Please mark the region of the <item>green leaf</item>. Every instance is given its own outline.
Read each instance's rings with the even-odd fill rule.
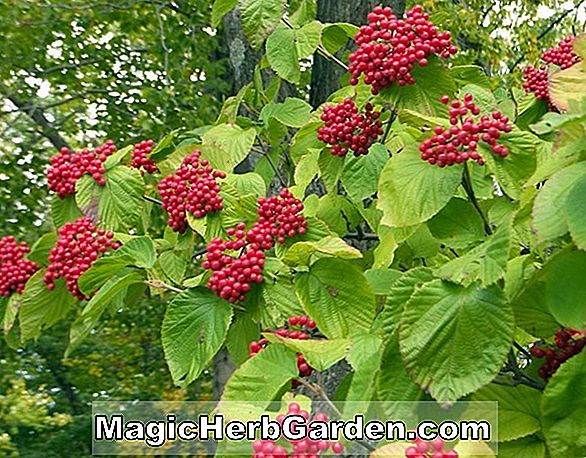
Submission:
[[[327,150],[322,150],[318,162],[320,174],[328,192],[330,193],[337,192],[337,186],[343,170],[345,159],[333,155]]]
[[[217,297],[213,292],[203,287],[198,287],[184,292],[178,295],[169,303],[161,329],[161,337],[166,360],[175,384],[185,387],[195,380],[207,366],[213,357],[223,344],[231,321],[233,312],[229,303]]]
[[[461,65],[459,66],[455,66],[451,68],[451,73],[456,82],[460,85],[472,84],[489,89],[491,88],[491,83],[484,70],[482,67],[474,65]]]
[[[67,356],[78,347],[81,342],[91,331],[95,327],[106,308],[117,300],[121,300],[125,297],[128,287],[134,284],[141,283],[144,281],[143,275],[135,270],[127,269],[106,282],[86,305],[78,318],[73,322],[70,332],[70,340],[65,355]]]
[[[238,4],[238,0],[215,0],[212,6],[212,17],[211,22],[213,27],[217,28],[220,24],[224,16],[235,8]]]
[[[56,194],[51,200],[51,217],[56,228],[60,228],[68,222],[74,221],[74,220],[83,216],[76,203],[75,196],[71,195],[67,196],[63,199],[60,199]]]
[[[127,256],[119,256],[114,254],[109,256],[98,259],[87,271],[82,274],[78,280],[78,287],[83,294],[90,296],[110,279],[116,275],[126,267],[132,265],[132,259]]]
[[[365,277],[369,283],[375,295],[380,295],[385,296],[389,294],[393,285],[402,274],[400,271],[386,268],[373,268],[364,272]]]
[[[565,327],[581,329],[586,326],[586,285],[583,280],[586,275],[586,254],[582,251],[574,251],[561,253],[549,262],[533,279],[530,288],[538,290],[541,297],[540,303],[544,304],[558,322]]]
[[[540,392],[534,389],[520,385],[515,387],[511,387],[495,385],[488,385],[474,394],[472,398],[473,401],[488,401],[498,402],[498,442],[510,441],[528,436],[541,430],[541,396]]]
[[[299,29],[295,32],[297,52],[299,57],[303,59],[310,57],[316,50],[320,42],[323,25],[318,21],[312,21]]]
[[[287,264],[292,266],[303,265],[308,265],[311,256],[317,253],[337,257],[341,259],[357,259],[362,257],[361,252],[355,248],[350,246],[341,238],[333,236],[328,236],[318,241],[304,241],[293,244],[288,250],[283,260]]]
[[[152,150],[148,155],[148,157],[156,162],[162,161],[174,152],[176,148],[175,141],[180,131],[181,130],[177,129],[172,131],[168,134],[156,144]]]
[[[106,185],[102,187],[89,176],[82,177],[77,184],[76,202],[84,214],[99,220],[101,228],[117,231],[125,231],[133,227],[141,217],[144,202],[142,197],[145,189],[144,181],[138,171],[125,166],[118,166],[105,172]]]
[[[104,167],[108,170],[116,166],[126,158],[134,149],[134,145],[130,145],[118,150],[108,157],[104,163]]]
[[[546,242],[565,235],[568,231],[568,223],[566,217],[566,203],[568,196],[574,185],[586,175],[586,162],[580,162],[564,169],[554,175],[540,190],[535,199],[533,210],[533,226],[540,242]]]
[[[344,404],[343,418],[349,418],[358,413],[365,413],[363,409],[366,407],[365,401],[372,399],[375,393],[376,385],[372,382],[377,378],[381,365],[383,343],[382,339],[378,336],[368,333],[356,335],[352,340],[352,345],[346,359],[354,371],[345,399],[349,404]]]
[[[310,149],[305,155],[300,158],[295,169],[294,175],[295,185],[292,189],[293,194],[302,199],[308,186],[317,175],[319,171],[318,166],[319,150]]]
[[[251,45],[255,49],[259,49],[265,39],[278,24],[285,11],[285,6],[286,2],[283,0],[240,0],[240,10],[243,29]]]
[[[260,119],[268,125],[268,120],[272,118],[277,120],[286,126],[299,128],[305,125],[311,117],[312,107],[305,101],[297,98],[287,97],[284,102],[279,103],[271,102],[269,104],[265,105],[260,114]]]
[[[568,194],[566,202],[566,216],[569,229],[572,238],[578,247],[583,250],[586,250],[586,207],[584,204],[584,199],[586,195],[586,175],[584,175],[571,189]]]
[[[379,200],[378,207],[384,213],[381,223],[393,227],[405,227],[414,225],[427,220],[439,212],[452,198],[461,181],[462,175],[462,167],[456,167],[440,168],[429,164],[421,159],[417,147],[411,146],[389,160],[381,173],[378,189]]]
[[[348,40],[354,38],[359,29],[356,25],[348,23],[335,23],[333,24],[326,24],[323,29],[322,34],[322,43],[326,50],[333,54],[337,53],[341,49],[347,44]]]
[[[272,343],[282,344],[293,351],[302,353],[304,357],[310,366],[319,372],[325,371],[336,363],[344,358],[350,349],[351,340],[343,339],[321,340],[314,339],[310,340],[304,340],[285,338],[273,333],[264,333],[263,335]]]
[[[409,422],[413,422],[417,420],[418,416],[416,411],[418,403],[405,401],[418,401],[424,396],[424,392],[414,383],[407,373],[400,353],[398,340],[396,335],[385,336],[385,346],[383,350],[380,371],[375,379],[376,397],[376,401],[382,401],[381,406],[385,415],[389,418],[400,418],[404,421]]]
[[[266,44],[266,53],[269,64],[277,74],[281,78],[292,83],[296,83],[299,81],[301,74],[295,38],[295,31],[284,26],[278,26],[275,30],[269,37]]]
[[[132,260],[131,265],[142,268],[152,268],[156,261],[156,257],[155,246],[151,238],[147,236],[141,236],[132,239],[121,246],[114,254],[116,256],[126,256]]]
[[[432,116],[443,116],[447,114],[447,110],[440,100],[443,95],[448,95],[453,96],[456,91],[456,87],[455,82],[451,74],[437,58],[432,58],[426,67],[422,68],[417,65],[413,68],[412,74],[417,84],[401,86],[394,84],[389,89],[382,91],[381,96],[389,100],[396,108],[404,108],[416,111]]]
[[[274,323],[277,327],[290,316],[302,314],[303,310],[295,291],[292,277],[287,267],[279,259],[268,257],[265,262],[264,277],[262,292],[264,300],[268,306],[275,310],[277,316]]]
[[[14,294],[9,297],[4,296],[0,297],[0,315],[2,318],[2,329],[4,333],[5,337],[9,336],[11,330],[12,330],[17,318],[18,312],[21,304],[21,296],[18,294]]]
[[[480,142],[480,151],[490,172],[494,174],[507,195],[515,199],[520,198],[523,190],[523,185],[531,176],[534,172],[536,168],[539,139],[528,132],[517,130],[504,135],[499,139],[499,143],[509,148],[510,154],[505,158],[495,155],[487,144]]]
[[[256,173],[250,172],[242,174],[228,174],[224,183],[228,183],[235,188],[240,195],[254,194],[260,196],[264,196],[267,191],[265,182],[261,176]]]
[[[434,278],[432,271],[427,268],[420,267],[404,272],[393,284],[388,293],[388,297],[380,314],[377,318],[375,325],[376,330],[380,329],[384,335],[391,335],[398,327],[405,305],[409,300],[418,287],[425,283],[432,281]]]
[[[164,274],[177,284],[181,284],[184,278],[187,268],[189,257],[182,253],[175,252],[174,250],[162,252],[158,259],[159,264]]]
[[[549,382],[543,394],[542,407],[542,419],[543,429],[550,454],[554,458],[579,457],[586,455],[586,416],[586,385],[584,381],[586,377],[586,352],[583,351],[562,364]]]
[[[586,64],[580,62],[564,70],[559,71],[553,74],[550,78],[549,91],[550,97],[554,105],[559,109],[563,111],[569,110],[572,102],[580,102],[583,98],[586,91]]]
[[[34,244],[31,248],[31,250],[27,256],[27,258],[35,262],[40,266],[44,266],[48,265],[48,257],[52,248],[56,245],[57,238],[57,234],[54,232],[49,232],[40,237]]]
[[[435,117],[420,113],[419,112],[407,109],[403,109],[399,112],[398,117],[401,123],[410,126],[414,127],[418,129],[426,128],[431,129],[437,126],[449,127],[449,120],[445,118],[441,117]]]
[[[308,272],[299,273],[295,279],[296,291],[305,310],[316,322],[321,332],[329,338],[346,338],[361,332],[368,331],[373,320],[375,311],[374,295],[368,283],[359,268],[345,261],[335,258],[323,258],[314,263]]]
[[[247,156],[254,143],[256,136],[256,132],[254,128],[244,129],[236,125],[226,124],[221,124],[211,128],[202,137],[204,156],[215,169],[230,171],[238,164],[244,160]]]
[[[19,312],[19,318],[21,337],[23,342],[27,340],[36,338],[40,335],[42,331],[52,326],[65,317],[76,300],[69,292],[66,287],[63,279],[55,280],[55,288],[50,291],[44,282],[43,277],[46,270],[40,270],[31,277],[26,284],[24,293],[22,294]]]
[[[510,442],[499,443],[498,458],[546,458],[546,452],[544,442],[535,437],[529,437]]]
[[[473,286],[466,288],[437,280],[424,285],[412,295],[402,315],[399,332],[401,352],[408,372],[421,387],[428,389],[435,399],[441,401],[455,401],[489,383],[499,372],[512,342],[514,331],[513,313],[501,290],[495,287],[484,289]]]
[[[377,190],[378,179],[389,157],[388,151],[383,144],[377,143],[371,147],[368,155],[361,157],[351,157],[345,162],[341,178],[342,183],[352,200],[359,202],[366,198],[375,194]]]
[[[453,198],[438,214],[428,221],[427,225],[434,237],[450,247],[455,248],[464,248],[475,242],[482,240],[484,237],[484,228],[482,219],[478,213],[468,201],[460,198]]]
[[[258,341],[260,336],[260,328],[258,323],[254,322],[248,313],[241,313],[236,315],[228,331],[226,338],[226,346],[230,355],[236,364],[240,365],[249,359],[249,344],[254,341]]]
[[[511,243],[511,225],[510,221],[500,226],[496,232],[492,235],[483,243],[469,251],[464,255],[452,260],[440,267],[437,271],[437,275],[441,278],[465,285],[469,285],[477,280],[484,286],[493,284],[504,276],[506,272],[509,250]]]
[[[251,401],[257,401],[256,405],[262,407],[259,403],[264,402],[267,406],[286,383],[298,377],[298,372],[295,352],[282,345],[273,344],[264,349],[252,358],[245,362],[240,368],[236,370],[226,384],[221,401],[236,401],[240,402]]]

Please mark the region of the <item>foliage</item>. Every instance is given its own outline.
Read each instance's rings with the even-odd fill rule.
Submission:
[[[317,138],[324,106],[311,110],[302,97],[277,98],[281,83],[299,83],[305,60],[315,49],[329,57],[355,32],[354,26],[338,23],[335,36],[332,27],[279,0],[241,1],[243,28],[253,48],[266,50],[252,82],[223,104],[219,119],[196,130],[173,130],[148,154],[160,172],[146,176],[131,167],[131,149],[123,149],[107,166],[105,187],[86,176],[78,181],[74,199],[53,196],[51,228],[29,255],[40,263],[41,271],[30,278],[23,292],[3,301],[5,338],[13,348],[58,329],[71,314],[68,356],[84,355],[84,341],[108,314],[133,308],[141,295],[160,297],[167,305],[160,329],[164,356],[174,383],[185,388],[202,377],[215,354],[225,346],[239,365],[222,393],[224,400],[270,401],[299,386],[298,351],[320,373],[344,357],[353,369],[339,393],[340,399],[383,400],[428,399],[444,404],[468,398],[499,401],[506,408],[500,415],[524,421],[502,421],[498,435],[504,449],[530,446],[540,456],[579,456],[585,454],[584,396],[573,396],[584,375],[584,352],[566,361],[546,384],[535,378],[537,364],[527,351],[539,340],[552,341],[559,328],[574,328],[582,337],[586,326],[586,303],[581,280],[586,272],[583,193],[586,176],[586,106],[582,86],[586,37],[577,37],[574,49],[582,60],[569,78],[564,70],[552,76],[557,91],[566,95],[557,112],[546,113],[546,105],[487,73],[465,53],[452,62],[430,56],[428,65],[413,69],[415,85],[393,85],[374,96],[363,79],[332,94],[326,106],[351,98],[360,107],[369,103],[382,112],[383,134],[363,157],[337,156]],[[61,284],[50,292],[41,280],[47,265],[47,246],[54,246],[56,229],[82,214],[113,233],[122,248],[99,258],[79,279],[79,287],[92,299],[76,303]],[[451,123],[443,97],[474,100],[483,114],[497,120],[506,115],[513,127],[493,135],[499,143],[478,146],[484,161],[455,163],[442,168],[422,160],[419,146]],[[167,216],[161,208],[156,186],[197,149],[216,171],[224,209],[202,215],[188,214],[185,232],[161,227]],[[248,344],[300,312],[309,315],[318,326],[318,345],[267,334],[269,345],[247,360]],[[259,276],[262,281],[225,277],[221,262]],[[218,297],[233,282],[239,283],[240,300],[229,302]],[[217,1],[213,16],[216,21],[235,4]],[[314,378],[301,381],[321,394],[324,390]],[[261,77],[261,67],[268,65],[275,71],[269,79]],[[389,388],[390,366],[401,383]],[[222,243],[221,258],[211,254]],[[208,288],[211,270],[216,287]]]

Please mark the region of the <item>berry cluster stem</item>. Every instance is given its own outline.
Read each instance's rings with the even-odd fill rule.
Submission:
[[[479,204],[474,192],[470,173],[467,162],[464,166],[462,185],[470,201],[478,213],[481,218],[483,222],[486,235],[492,235],[493,232],[487,219]]]

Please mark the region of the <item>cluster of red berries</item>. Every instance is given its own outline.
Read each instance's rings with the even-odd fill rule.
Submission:
[[[558,43],[558,45],[543,52],[541,59],[543,61],[547,64],[551,64],[559,66],[563,70],[572,66],[580,60],[578,55],[573,51],[573,45],[575,38],[574,36],[568,36]]]
[[[456,458],[460,455],[454,450],[444,450],[445,444],[443,440],[439,438],[437,438],[430,442],[426,442],[419,438],[418,438],[413,441],[414,446],[410,447],[405,450],[405,456],[408,458]]]
[[[40,267],[34,262],[23,257],[31,250],[25,242],[18,243],[14,237],[8,235],[0,240],[0,296],[9,296],[14,292],[23,293],[25,285],[28,280]]]
[[[208,288],[215,292],[218,296],[232,303],[244,300],[246,295],[253,284],[262,282],[263,278],[262,274],[265,261],[264,251],[257,246],[247,245],[244,232],[245,224],[241,223],[235,229],[231,228],[226,232],[233,238],[225,241],[220,238],[213,239],[207,246],[206,258],[202,264],[203,268],[213,272],[208,282]],[[235,257],[226,252],[239,250],[243,250],[239,256]]]
[[[97,229],[89,218],[79,218],[72,222],[66,223],[59,231],[56,246],[51,249],[48,259],[50,263],[44,276],[44,280],[50,290],[55,287],[54,281],[62,277],[64,278],[68,289],[79,300],[89,299],[79,290],[77,282],[80,276],[90,268],[98,258],[110,249],[115,250],[120,247],[120,243],[112,241],[114,234],[103,229]]]
[[[155,144],[154,141],[149,139],[150,140],[145,140],[134,145],[134,148],[132,154],[132,160],[131,165],[132,167],[140,170],[141,168],[147,173],[152,174],[157,172],[158,170],[156,163],[151,159],[147,157],[152,150]]]
[[[536,358],[545,358],[546,360],[538,372],[539,376],[547,382],[563,363],[583,350],[586,345],[586,337],[585,333],[569,328],[560,330],[556,333],[554,338],[555,346],[548,347],[541,345],[534,346],[531,350],[531,354]]]
[[[367,154],[370,147],[383,132],[382,124],[379,120],[380,112],[373,111],[373,106],[369,102],[365,107],[365,113],[360,113],[355,103],[350,97],[339,104],[325,107],[321,119],[325,124],[318,129],[318,139],[332,146],[331,154],[343,157],[351,150],[356,156]]]
[[[106,170],[103,164],[108,157],[117,150],[112,140],[108,140],[105,144],[94,150],[84,149],[75,153],[66,148],[62,148],[59,153],[50,159],[51,165],[48,171],[47,176],[49,189],[55,192],[62,199],[69,195],[75,194],[75,186],[77,181],[85,174],[89,174],[99,185],[104,186],[106,182],[103,176]]]
[[[273,248],[276,242],[284,243],[286,238],[306,233],[307,224],[302,214],[303,204],[291,194],[288,189],[283,189],[278,196],[259,199],[258,219],[250,230],[245,231],[245,223],[240,223],[235,227],[227,230],[228,239],[215,238],[208,244],[206,257],[201,267],[213,272],[208,282],[208,287],[220,297],[231,302],[243,301],[252,284],[262,282],[262,275],[265,259],[264,251]],[[234,256],[228,252],[240,252]]]
[[[533,92],[537,99],[547,101],[550,110],[554,108],[549,97],[549,91],[548,70],[546,66],[535,67],[531,66],[526,66],[523,71],[523,87],[527,93]]]
[[[471,94],[465,94],[463,102],[456,100],[451,101],[451,108],[449,110],[451,127],[447,129],[440,126],[435,127],[433,136],[422,143],[419,148],[421,152],[421,158],[440,167],[463,163],[468,160],[474,160],[480,165],[484,165],[484,160],[477,151],[479,139],[491,146],[494,153],[505,158],[509,153],[509,149],[497,142],[503,132],[508,133],[512,130],[508,118],[498,111],[493,112],[492,116],[484,115],[477,119],[481,109],[475,105]],[[450,103],[450,98],[446,95],[441,98],[442,103],[446,104]]]
[[[279,243],[284,243],[287,237],[293,237],[298,234],[305,234],[307,227],[307,223],[302,214],[303,207],[303,203],[294,197],[288,189],[284,188],[280,192],[278,196],[273,196],[266,198],[259,198],[258,203],[259,207],[258,212],[259,218],[253,227],[247,234],[247,241],[252,244],[258,243],[259,247],[265,250],[271,249],[274,246],[275,240]],[[269,245],[267,237],[270,233],[273,242]]]
[[[369,24],[361,27],[355,38],[358,49],[349,56],[350,63],[349,71],[352,75],[350,83],[356,85],[361,74],[365,75],[364,82],[372,86],[372,93],[376,94],[382,89],[390,86],[395,82],[401,86],[416,83],[411,73],[415,63],[424,68],[428,63],[427,58],[431,55],[437,55],[446,58],[456,53],[458,49],[452,44],[450,32],[439,32],[435,26],[429,21],[429,14],[423,12],[422,6],[418,5],[405,13],[405,19],[398,19],[393,13],[391,8],[378,6],[367,16]]]
[[[310,332],[316,328],[316,323],[308,317],[304,315],[299,316],[293,316],[288,319],[288,326],[271,331],[282,337],[293,339],[306,340],[310,338]],[[301,353],[297,353],[297,364],[300,377],[310,376],[313,371]],[[249,348],[250,352],[248,357],[252,357],[258,353],[270,343],[265,337],[257,341],[250,342]]]
[[[223,200],[219,193],[221,189],[216,180],[227,177],[224,172],[213,169],[207,160],[201,159],[201,151],[195,150],[192,154],[186,157],[175,173],[164,178],[158,185],[158,189],[161,196],[163,209],[168,212],[168,224],[174,231],[182,233],[188,228],[187,212],[191,213],[195,218],[200,218],[211,212],[220,211],[223,207]]]
[[[579,56],[574,53],[573,48],[573,44],[575,37],[570,36],[565,38],[555,46],[543,52],[540,59],[547,65],[542,65],[538,67],[528,66],[523,70],[523,87],[527,93],[533,92],[536,98],[547,102],[549,109],[554,110],[556,109],[550,98],[549,89],[549,65],[555,65],[563,69],[569,68],[580,60]]]
[[[326,440],[313,440],[307,437],[297,440],[293,440],[285,439],[293,447],[290,454],[284,446],[277,445],[276,441],[258,439],[252,443],[253,453],[251,458],[315,458],[319,457],[321,452],[326,452],[331,449],[332,454],[341,454],[344,450],[343,444]],[[312,422],[328,422],[328,416],[321,412],[316,413],[311,420],[309,412],[302,410],[298,403],[293,402],[289,404],[287,414],[277,416],[277,421],[281,426],[288,416],[302,416],[307,422],[310,428]],[[291,423],[293,428],[295,423]]]

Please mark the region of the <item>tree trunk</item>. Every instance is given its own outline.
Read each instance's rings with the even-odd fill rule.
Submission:
[[[405,0],[359,0],[355,1],[345,0],[318,0],[318,9],[317,13],[318,19],[323,23],[347,22],[355,24],[362,24],[366,22],[367,15],[375,6],[380,4],[392,7],[396,16],[402,16],[405,8]],[[315,53],[312,71],[312,80],[310,92],[310,102],[312,106],[316,107],[325,102],[330,94],[340,88],[340,79],[346,71],[336,64]],[[345,52],[352,48],[348,47],[338,52],[338,57],[342,59]]]

